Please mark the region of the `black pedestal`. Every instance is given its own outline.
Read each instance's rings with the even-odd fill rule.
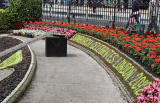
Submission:
[[[45,47],[47,48],[45,48],[46,52],[45,50],[45,54],[47,57],[60,56],[67,56],[67,40],[65,36],[63,35],[53,35],[55,36],[48,37],[47,36],[45,41],[46,41],[45,45],[46,43]]]

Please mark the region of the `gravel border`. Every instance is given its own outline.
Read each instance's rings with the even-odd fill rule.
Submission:
[[[16,101],[21,95],[22,93],[23,95],[23,93],[27,87],[30,83],[34,74],[34,73],[36,69],[37,64],[35,52],[34,54],[33,50],[29,47],[31,46],[27,45],[31,53],[31,58],[32,56],[31,61],[31,63],[29,68],[23,79],[17,86],[10,94],[11,95],[9,95],[1,102],[4,103],[12,103]],[[20,40],[24,42],[23,40],[19,39]],[[17,37],[16,39],[18,39]]]

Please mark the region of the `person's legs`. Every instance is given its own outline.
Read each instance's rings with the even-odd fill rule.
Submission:
[[[139,23],[139,14],[137,14],[134,16],[137,23],[138,25]]]
[[[157,17],[154,17],[153,20],[153,26],[155,30],[156,33],[159,34],[159,29],[157,25]]]
[[[125,29],[127,29],[130,23],[130,19],[133,17],[130,15],[127,23]]]
[[[129,23],[130,17],[125,27],[125,29],[127,29],[129,25]]]
[[[96,8],[97,7],[93,6],[93,13],[96,13]]]
[[[147,33],[148,32],[153,28],[153,20],[151,19],[147,29]]]

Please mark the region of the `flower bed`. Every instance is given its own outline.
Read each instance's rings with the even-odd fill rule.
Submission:
[[[0,33],[4,33],[8,31],[9,27],[7,25],[3,25],[1,26],[0,27]]]
[[[56,33],[62,34],[66,36],[68,38],[72,37],[73,35],[77,33],[75,30],[71,30],[64,28],[55,27],[51,26],[45,26],[31,25],[25,25],[24,29],[18,30],[14,30],[13,33],[18,34],[20,33],[22,35],[31,35],[31,37],[33,37],[46,33],[44,32],[48,32],[52,30],[54,30],[58,32]]]
[[[127,89],[132,96],[133,96],[135,100],[136,98],[142,90],[143,87],[148,85],[151,84],[154,79],[149,75],[146,73],[138,66],[132,61],[126,57],[126,56],[122,54],[117,50],[109,45],[105,43],[95,39],[91,37],[86,36],[81,34],[76,34],[69,40],[72,41],[72,42],[82,46],[85,48],[86,48],[91,51],[97,55],[104,61],[105,65],[111,69],[121,81]]]
[[[43,35],[45,32],[41,30],[31,30],[25,29],[22,29],[18,30],[13,30],[13,34],[15,35],[22,36],[32,37],[30,38],[36,37],[40,35]]]
[[[87,25],[76,25],[65,23],[53,22],[55,23],[49,22],[39,22],[35,21],[37,22],[29,22],[30,25],[36,25],[51,26],[55,26],[63,28],[66,28],[78,31],[78,32],[92,36],[102,40],[114,46],[123,52],[124,52],[134,59],[134,60],[138,61],[138,63],[144,66],[146,70],[153,74],[154,76],[158,76],[159,78],[158,74],[160,74],[160,36],[152,33],[147,33],[143,35],[137,34],[128,35],[123,29],[119,28],[115,29],[107,27],[103,27]],[[135,87],[138,83],[138,86],[143,87],[147,85],[147,84],[142,86],[143,82],[142,84],[141,81],[139,85],[138,80],[145,79],[147,78],[145,77],[143,77],[143,72],[142,74],[140,73],[137,78],[138,79],[134,79],[132,83],[128,84],[130,85],[132,89],[136,89],[137,90],[133,92],[139,94],[141,90],[139,88],[139,90]],[[119,71],[120,75],[122,72],[122,76],[124,75],[122,71]],[[95,48],[91,48],[94,49],[96,52],[99,51]],[[147,101],[147,103],[152,103],[154,102]],[[149,81],[145,83],[152,84]],[[139,101],[141,97],[139,97],[137,98]],[[138,103],[146,103],[141,101]],[[88,43],[87,41],[85,42],[85,41],[82,43]],[[100,46],[96,46],[97,48]],[[77,38],[78,42],[80,39],[78,40]],[[100,45],[98,44],[97,44],[95,45]],[[134,95],[136,95],[139,96],[136,94]],[[141,96],[142,96],[142,94],[140,95]]]
[[[160,80],[159,79],[155,79],[155,81],[151,84],[153,85],[149,85],[143,88],[142,92],[137,98],[137,102],[140,103],[160,103]]]
[[[31,61],[31,56],[30,51],[28,47],[25,47],[19,50],[8,54],[0,58],[0,92],[0,102],[2,102],[7,96],[11,94],[11,93],[17,86],[22,80],[24,77],[30,65]],[[1,52],[20,43],[21,43],[21,41],[10,37],[1,37],[0,40],[0,52]]]
[[[158,73],[156,74],[160,74],[160,36],[154,37],[151,35],[143,35],[135,34],[129,35],[125,33],[123,29],[117,28],[119,29],[114,29],[107,27],[92,26],[90,25],[73,25],[73,24],[54,22],[56,23],[46,22],[39,22],[35,21],[37,22],[30,22],[30,24],[43,25],[50,26],[48,27],[55,26],[71,29],[78,31],[78,32],[93,36],[111,44],[112,45],[118,48],[127,54],[130,55],[135,58],[138,62],[151,69],[152,71]]]

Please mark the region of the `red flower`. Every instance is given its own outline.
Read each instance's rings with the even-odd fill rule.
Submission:
[[[131,40],[127,39],[126,38],[126,42],[129,42]]]
[[[160,58],[156,59],[155,58],[155,62],[160,63]]]
[[[123,40],[127,39],[125,38],[127,37],[122,37]]]
[[[150,55],[154,55],[157,54],[153,51],[149,52],[152,54]]]
[[[136,47],[137,51],[141,51],[142,49],[140,47]]]
[[[146,48],[146,45],[141,46],[144,48]]]
[[[29,21],[29,24],[33,24],[33,22],[31,21]]]
[[[143,35],[139,36],[142,38],[143,38]]]
[[[133,45],[132,47],[135,48],[137,46]]]
[[[141,44],[145,45],[147,43],[145,42],[141,42]]]
[[[157,58],[160,58],[160,55],[158,55]]]
[[[155,43],[156,46],[160,48],[160,43]]]
[[[115,34],[114,39],[117,39],[118,36],[117,37]]]
[[[154,58],[155,58],[155,55],[152,55],[149,57]]]
[[[136,40],[132,40],[133,44],[135,41]]]
[[[129,45],[130,44],[125,44],[124,47],[128,47]]]
[[[152,47],[153,52],[154,51],[156,51],[156,46],[154,44]]]
[[[150,43],[148,44],[147,45],[147,46],[151,46],[151,43]]]
[[[141,46],[141,44],[140,43],[136,43],[135,42],[136,46]]]
[[[25,24],[29,23],[27,22],[29,21],[25,21]]]
[[[141,38],[135,38],[136,41],[141,41]]]
[[[158,40],[160,40],[160,37],[155,38]]]
[[[107,36],[104,32],[103,35],[103,36]]]
[[[52,22],[48,22],[48,24],[54,24]]]

